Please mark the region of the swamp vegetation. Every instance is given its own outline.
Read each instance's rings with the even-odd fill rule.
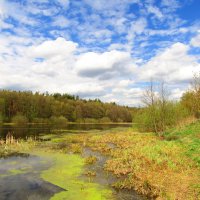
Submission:
[[[51,163],[47,168],[40,171],[39,176],[42,180],[58,187],[60,189],[51,195],[51,199],[62,199],[75,200],[80,199],[93,200],[132,199],[178,199],[183,200],[187,199],[196,200],[200,199],[200,162],[199,158],[200,152],[200,122],[195,123],[179,128],[173,129],[168,132],[161,138],[153,133],[140,133],[130,128],[121,128],[95,132],[91,131],[80,134],[66,134],[62,132],[51,134],[45,134],[38,140],[29,139],[25,141],[12,138],[7,138],[7,142],[1,139],[1,157],[7,157],[21,153],[37,156]],[[94,153],[85,154],[86,149],[98,153],[106,158],[101,170],[105,172],[107,175],[111,174],[114,178],[105,185],[106,175],[103,184],[97,180],[99,171],[92,167],[100,158]],[[26,168],[16,169],[15,167],[5,176],[11,176],[26,173]],[[119,198],[119,191],[126,191],[124,195]],[[131,194],[130,198],[125,197],[127,193]],[[134,194],[130,193],[135,190]]]

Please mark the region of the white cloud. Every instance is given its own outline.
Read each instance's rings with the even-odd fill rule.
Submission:
[[[13,28],[13,25],[5,22],[0,18],[0,30],[3,29],[8,29]]]
[[[197,36],[191,39],[190,44],[195,47],[200,47],[200,34],[197,35]]]
[[[174,10],[180,7],[180,4],[178,0],[162,0],[161,3],[161,5],[170,9],[170,10]]]
[[[70,1],[71,0],[57,0],[64,8],[68,8]]]
[[[147,22],[145,18],[141,18],[137,20],[138,21],[133,22],[131,27],[131,31],[137,34],[139,34],[143,33],[147,25]]]
[[[175,100],[179,100],[183,94],[186,90],[186,88],[182,89],[182,90],[179,88],[174,88],[176,89],[172,89],[170,92],[169,100],[170,99]]]
[[[86,98],[94,98],[103,96],[107,93],[106,88],[112,87],[114,83],[110,84],[110,81],[107,82],[103,80],[97,80],[94,83],[94,78],[88,77],[82,77],[77,74],[76,64],[76,60],[80,61],[78,60],[82,57],[77,55],[78,51],[77,44],[71,41],[67,41],[63,38],[57,38],[56,40],[46,41],[39,44],[40,45],[35,44],[29,47],[25,46],[26,42],[21,39],[16,44],[17,38],[8,38],[10,39],[3,38],[0,42],[1,43],[0,50],[0,62],[2,67],[0,69],[1,76],[0,83],[0,88],[10,88],[18,90],[27,89],[35,91],[39,91],[43,92],[47,91],[52,92],[67,92],[72,94],[76,94]],[[122,61],[126,56],[125,53],[121,55],[119,51],[115,56],[121,56]],[[16,53],[9,54],[5,58],[4,54],[7,54],[12,51]],[[35,60],[35,58],[46,58],[43,60]],[[106,53],[101,58],[107,59]],[[113,60],[111,64],[115,64]],[[119,63],[121,58],[118,58]],[[38,41],[34,42],[38,44]],[[112,80],[115,80],[114,76]],[[109,83],[110,85],[106,84]]]
[[[131,44],[134,43],[134,37],[135,39],[136,35],[143,34],[145,32],[147,25],[147,20],[144,18],[139,18],[139,19],[133,22],[132,23],[129,30],[127,35],[127,39]]]
[[[6,16],[7,10],[6,1],[5,0],[1,0],[0,3],[0,17],[5,17]]]
[[[122,1],[122,0],[109,1],[105,0],[85,0],[85,2],[93,8],[97,10],[101,10],[112,9],[114,7],[118,8],[119,9],[118,5],[119,6],[125,6],[125,2],[128,2],[125,0]],[[136,2],[138,1],[133,1]]]
[[[28,54],[29,55],[32,57],[41,58],[51,59],[55,58],[54,59],[58,58],[65,59],[65,57],[71,56],[76,49],[78,45],[75,43],[71,41],[67,41],[63,38],[60,37],[53,41],[52,40],[46,41],[39,45],[30,47]]]
[[[126,52],[122,52],[113,50],[113,51],[101,53],[88,52],[80,56],[76,64],[76,69],[78,73],[82,76],[91,77],[98,77],[100,76],[106,78],[106,75],[108,75],[108,78],[112,75],[121,74],[129,72],[134,69],[134,65],[131,65],[131,59],[130,54]]]
[[[142,66],[139,76],[141,80],[150,80],[150,78],[156,78],[154,79],[164,80],[167,82],[178,82],[191,80],[193,76],[194,72],[198,72],[200,68],[200,64],[199,64],[194,56],[188,54],[189,46],[186,45],[182,43],[175,43],[170,47],[159,53],[154,57],[149,60],[144,66]]]
[[[62,16],[59,16],[55,17],[55,18],[52,24],[54,26],[58,26],[62,28],[68,27],[70,23],[68,19],[66,17]]]
[[[149,11],[147,12],[154,14],[157,18],[162,19],[163,18],[163,14],[162,13],[159,9],[158,7],[150,5],[151,6],[148,6],[147,10]]]

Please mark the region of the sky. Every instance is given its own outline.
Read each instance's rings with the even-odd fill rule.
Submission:
[[[169,99],[178,100],[184,92],[188,89],[194,74],[200,71],[200,0],[0,0],[0,89],[25,90],[54,93],[56,92],[73,94],[88,99],[98,98],[105,102],[114,101],[120,105],[140,106],[143,93],[151,80],[164,82],[169,92]]]

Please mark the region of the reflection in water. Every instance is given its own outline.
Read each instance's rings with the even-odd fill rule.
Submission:
[[[75,131],[79,131],[98,130],[107,130],[112,128],[123,127],[129,127],[133,125],[129,124],[68,124],[65,126],[60,127],[37,124],[37,125],[17,126],[12,126],[6,125],[0,126],[0,137],[4,139],[9,132],[16,138],[25,138],[28,136],[37,136],[43,133],[48,133],[46,134],[52,133],[52,131],[61,129],[63,130],[67,130],[69,133]]]
[[[43,170],[47,169],[51,165],[51,161],[46,159],[35,156],[27,156],[29,157],[23,155],[22,157],[18,155],[19,156],[12,156],[8,158],[4,159],[0,159],[0,200],[44,200],[51,199],[49,198],[58,192],[63,191],[63,189],[44,181],[39,177],[39,173]]]

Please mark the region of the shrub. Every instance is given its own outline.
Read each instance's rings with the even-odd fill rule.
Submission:
[[[108,117],[102,117],[104,118],[99,119],[99,123],[111,123],[112,122],[110,118]]]
[[[24,116],[20,114],[18,114],[12,118],[12,123],[19,124],[27,124],[28,123],[28,119]]]
[[[31,121],[34,123],[43,124],[48,124],[49,123],[49,119],[41,118],[35,118]]]
[[[85,122],[83,118],[79,118],[75,121],[78,123],[84,123]]]
[[[65,117],[61,116],[57,117],[56,116],[52,116],[50,119],[50,123],[54,125],[57,125],[62,126],[67,124],[68,122],[68,121]]]
[[[176,125],[177,124],[186,117],[188,116],[188,111],[179,103],[170,102],[170,101],[165,104],[164,111],[162,106],[158,103],[156,103],[154,107],[150,106],[143,109],[139,112],[137,114],[134,119],[139,130],[142,131],[152,131],[158,133],[162,133],[168,129]]]
[[[92,118],[85,118],[84,121],[84,123],[95,123],[93,124],[98,123],[98,120],[93,118]]]

